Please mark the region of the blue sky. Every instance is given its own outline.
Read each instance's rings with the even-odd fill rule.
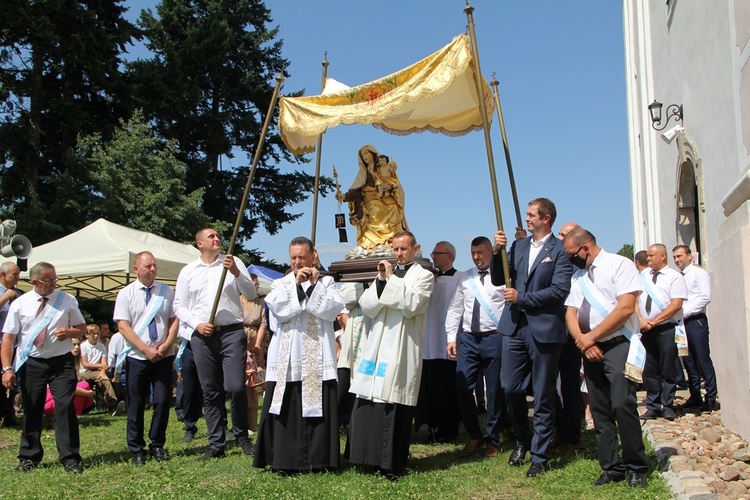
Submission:
[[[529,200],[545,196],[555,201],[559,215],[554,230],[567,221],[576,221],[594,233],[602,247],[614,252],[633,239],[631,210],[621,2],[593,0],[537,0],[472,0],[482,73],[489,82],[496,72],[522,215]],[[464,0],[383,0],[375,2],[320,0],[271,0],[266,2],[283,41],[283,56],[291,62],[281,94],[304,89],[306,96],[320,93],[323,53],[328,52],[328,76],[352,87],[390,74],[436,51],[467,29]],[[478,235],[490,236],[497,230],[484,137],[479,131],[457,139],[427,132],[399,138],[368,126],[354,125],[331,128],[323,138],[321,174],[330,175],[335,164],[344,190],[352,183],[357,169],[357,149],[369,143],[399,163],[399,176],[406,192],[406,218],[427,255],[438,240],[450,240],[457,248],[456,268],[470,268],[469,242]],[[312,225],[312,199],[291,208],[304,215],[274,236],[261,232],[248,244],[278,262],[288,262],[287,243],[297,235],[310,236]],[[355,229],[348,227],[350,244],[340,244],[332,219],[339,208],[331,196],[319,199],[316,243],[324,266],[341,259],[354,244]],[[499,125],[493,116],[491,135],[504,230],[511,232],[516,222]],[[134,0],[125,2],[133,11],[156,2]],[[251,159],[237,157],[223,165],[249,164]],[[303,168],[314,174],[315,153]],[[281,165],[282,170],[299,169],[298,165]]]

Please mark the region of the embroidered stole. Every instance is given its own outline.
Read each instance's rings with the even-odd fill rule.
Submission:
[[[297,317],[280,325],[279,349],[278,356],[277,380],[269,412],[276,415],[280,414],[287,383],[288,374],[291,367],[291,355],[303,318],[307,315],[306,324],[301,332],[302,350],[301,380],[302,384],[302,417],[323,417],[322,398],[323,358],[323,341],[320,320],[313,314],[309,312],[304,308]],[[316,288],[323,287],[323,283],[319,282]],[[306,298],[305,303],[309,302],[310,298]]]

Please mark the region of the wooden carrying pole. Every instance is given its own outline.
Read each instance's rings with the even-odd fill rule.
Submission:
[[[478,49],[476,39],[473,17],[472,15],[474,8],[469,5],[467,0],[464,12],[467,16],[472,50],[472,64],[477,93],[477,96],[483,121],[483,126],[485,141],[490,173],[490,178],[493,196],[497,224],[498,230],[503,231],[503,225],[497,185],[495,167],[490,134],[490,124],[485,101],[483,88]],[[511,288],[511,283],[507,251],[505,247],[501,247],[500,251],[506,287]]]
[[[280,74],[276,76],[276,85],[269,105],[269,109],[263,125],[263,129],[258,142],[253,160],[252,165],[244,190],[243,196],[236,220],[232,236],[229,245],[227,253],[233,255],[235,243],[238,235],[240,226],[243,219],[247,203],[250,193],[250,189],[257,167],[273,113],[281,86],[284,80],[283,76]],[[208,322],[213,324],[221,296],[226,277],[227,269],[223,267],[221,276],[214,302]]]
[[[313,205],[312,218],[311,241],[314,247],[316,243],[316,233],[317,213],[319,193],[319,186],[320,170],[322,150],[322,143],[323,133],[322,131],[317,140],[316,168],[314,182],[314,188]],[[327,52],[325,52],[322,64],[323,68],[322,72],[321,95],[324,90],[327,76],[327,68],[329,64],[327,60]]]
[[[517,227],[523,227],[522,223],[523,223],[514,177],[505,126],[500,101],[498,89],[499,82],[497,80],[493,72],[493,78],[490,84],[493,88],[494,100],[501,132],[509,178],[509,182],[511,188],[517,222]]]

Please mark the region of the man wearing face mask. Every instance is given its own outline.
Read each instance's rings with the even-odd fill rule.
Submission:
[[[641,379],[645,353],[638,339],[639,321],[636,312],[636,302],[642,290],[638,273],[633,263],[624,257],[608,253],[597,246],[595,237],[586,229],[576,228],[564,238],[564,248],[572,264],[578,268],[571,280],[571,290],[566,302],[566,322],[570,333],[584,356],[584,369],[594,423],[597,431],[598,459],[604,472],[591,484],[598,486],[627,479],[630,487],[646,487],[646,473],[648,468],[637,410],[636,386],[632,379]],[[618,449],[618,429],[622,450],[621,458]]]

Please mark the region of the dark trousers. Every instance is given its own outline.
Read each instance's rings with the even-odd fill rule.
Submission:
[[[133,453],[141,453],[145,447],[144,432],[144,414],[145,406],[153,386],[151,400],[153,411],[152,420],[149,432],[150,448],[159,447],[164,447],[166,440],[166,431],[169,418],[169,410],[171,395],[172,367],[174,360],[174,355],[154,363],[147,360],[140,360],[129,357],[126,364],[127,376],[127,440],[129,449]]]
[[[556,424],[557,434],[565,438],[566,443],[575,444],[580,441],[582,398],[580,387],[580,371],[582,355],[572,338],[568,336],[567,342],[562,346],[558,368],[560,380],[562,400],[556,397]]]
[[[648,465],[642,438],[640,421],[637,411],[636,384],[624,377],[624,370],[630,344],[622,337],[598,344],[604,354],[604,360],[600,362],[590,362],[584,358],[584,369],[591,410],[595,425],[598,449],[598,457],[601,468],[619,475],[629,471],[647,473]],[[618,444],[618,428],[622,450],[622,459],[620,458]]]
[[[349,390],[351,379],[351,369],[339,367],[337,370],[337,377],[338,381],[337,386],[337,403],[339,426],[348,426],[350,421],[352,411],[356,397],[353,393],[349,392]]]
[[[246,335],[242,326],[233,330],[215,332],[210,336],[203,336],[194,331],[191,341],[195,362],[203,393],[205,417],[208,431],[209,448],[223,451],[226,439],[225,430],[226,411],[225,409],[226,393],[229,393],[233,433],[236,438],[248,437],[248,404],[245,383],[246,347]]]
[[[458,405],[462,421],[471,439],[480,439],[486,436],[486,441],[498,447],[505,405],[505,396],[500,384],[500,374],[503,339],[501,334],[495,334],[484,337],[477,336],[469,332],[459,332],[456,374],[456,392],[458,399]],[[486,400],[487,416],[485,433],[480,429],[475,400],[473,395],[481,370],[483,370],[486,384]]]
[[[420,425],[424,422],[433,431],[435,439],[452,441],[457,437],[460,417],[456,391],[457,372],[456,374],[456,361],[444,359],[423,360],[420,388],[417,406],[415,410],[415,424]]]
[[[707,318],[704,313],[686,319],[684,323],[688,340],[689,356],[682,358],[687,372],[691,397],[701,398],[701,374],[705,380],[706,402],[715,403],[717,396],[717,386],[715,370],[710,354],[709,335],[709,328]]]
[[[647,354],[644,372],[644,382],[647,392],[645,402],[648,409],[660,412],[664,408],[673,408],[673,403],[676,390],[675,360],[677,356],[677,347],[675,343],[675,333],[674,324],[666,323],[655,327],[651,330],[643,333],[641,339]]]
[[[539,463],[548,461],[548,449],[555,430],[555,407],[556,393],[555,386],[562,343],[540,343],[534,339],[528,326],[520,323],[514,335],[504,337],[502,344],[501,383],[506,395],[506,401],[512,426],[517,436],[517,445],[531,451],[532,462]],[[534,400],[533,431],[529,424],[526,391],[530,383],[533,390]]]
[[[21,368],[18,374],[21,384],[21,391],[24,409],[23,427],[18,458],[22,460],[29,460],[35,463],[41,462],[44,454],[40,439],[42,429],[43,411],[46,398],[46,390],[48,385],[55,401],[54,420],[55,437],[60,462],[81,460],[79,452],[80,445],[78,421],[73,401],[77,379],[74,358],[70,353],[47,359],[30,357]]]
[[[191,343],[187,343],[182,355],[181,364],[182,390],[180,394],[180,405],[183,415],[183,424],[185,430],[193,433],[197,432],[197,421],[202,417],[203,396],[194,359]]]

